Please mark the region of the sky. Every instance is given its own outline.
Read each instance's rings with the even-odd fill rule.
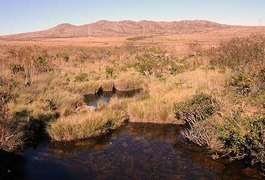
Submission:
[[[224,24],[241,25],[249,25],[254,26],[265,25],[265,0],[0,0],[0,35],[19,33],[47,29],[62,23],[70,23],[76,25],[88,24],[100,20],[112,20],[116,21],[121,20],[133,20],[137,21],[142,20],[167,21],[192,20],[208,20]]]

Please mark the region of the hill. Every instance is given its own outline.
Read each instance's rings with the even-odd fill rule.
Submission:
[[[206,31],[222,29],[231,27],[232,26],[220,24],[208,21],[197,20],[193,21],[178,21],[168,22],[142,21],[137,22],[128,20],[122,21],[109,21],[103,20],[94,23],[77,26],[67,23],[59,25],[50,29],[41,31],[18,34],[5,36],[1,36],[4,38],[56,38],[77,37],[100,36],[106,36],[129,35],[152,34],[176,34],[183,33],[202,32]]]

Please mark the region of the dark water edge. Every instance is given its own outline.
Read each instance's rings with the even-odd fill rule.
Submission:
[[[148,124],[130,123],[130,124],[117,130],[106,136],[95,139],[85,141],[65,143],[44,142],[27,147],[22,154],[23,158],[18,161],[15,160],[10,163],[17,167],[7,177],[11,177],[14,179],[38,179],[42,180],[65,179],[161,179],[263,179],[256,170],[248,167],[241,161],[230,163],[226,161],[216,161],[212,159],[208,150],[186,142],[180,135],[180,127],[173,125],[162,125]]]

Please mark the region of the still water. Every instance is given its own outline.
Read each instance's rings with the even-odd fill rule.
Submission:
[[[32,179],[49,180],[56,179],[60,180],[69,179],[160,179],[262,179],[254,169],[248,168],[241,162],[230,163],[223,161],[214,161],[206,149],[199,147],[187,142],[181,137],[179,127],[172,125],[159,125],[131,123],[123,127],[106,136],[96,139],[78,142],[64,143],[45,142],[28,148],[24,151],[25,161],[23,179]]]

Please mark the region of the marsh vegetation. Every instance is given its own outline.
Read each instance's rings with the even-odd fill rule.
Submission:
[[[32,142],[40,134],[45,135],[53,141],[70,141],[83,140],[104,135],[124,125],[127,121],[141,123],[148,123],[176,125],[184,125],[181,131],[182,136],[191,142],[207,148],[212,152],[214,159],[223,158],[234,160],[243,160],[255,167],[263,174],[265,170],[265,147],[264,136],[265,118],[264,114],[265,102],[265,38],[259,34],[243,38],[236,38],[223,42],[217,46],[203,49],[199,44],[191,45],[190,52],[185,55],[179,55],[175,52],[164,50],[163,48],[135,46],[81,48],[75,47],[42,47],[34,46],[26,47],[6,45],[1,45],[0,57],[1,61],[0,94],[0,150],[11,152],[22,148],[25,143]],[[104,92],[112,92],[116,90],[120,92],[133,91],[140,91],[132,97],[121,97],[111,98],[107,103],[102,101],[95,107],[88,106],[85,100],[85,96],[98,94]],[[129,39],[134,41],[139,39]]]

